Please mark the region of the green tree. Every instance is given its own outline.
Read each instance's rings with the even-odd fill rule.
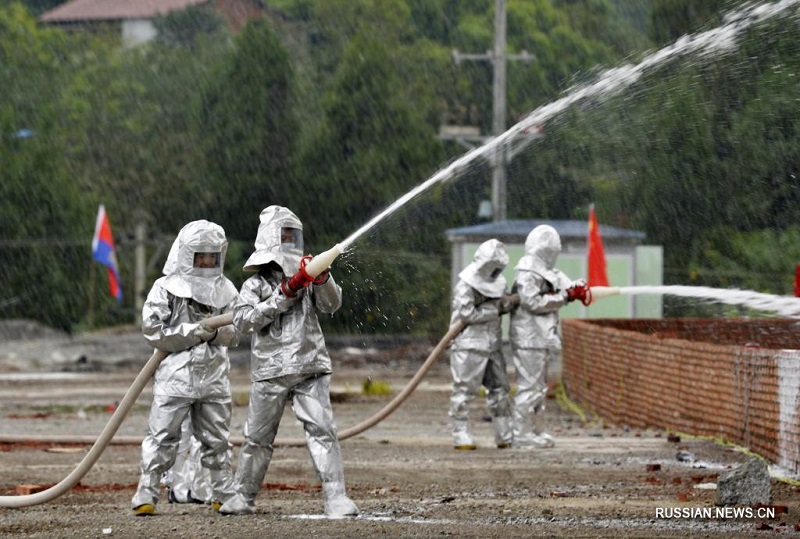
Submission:
[[[800,228],[794,225],[784,229],[764,229],[752,232],[742,232],[733,227],[721,227],[706,235],[702,241],[700,248],[702,256],[693,261],[690,267],[690,274],[695,283],[726,288],[731,287],[756,290],[761,292],[782,295],[793,295],[795,268],[800,262]]]
[[[611,0],[615,13],[642,36],[646,36],[648,33],[650,14],[652,8],[653,0]]]
[[[38,16],[47,11],[56,7],[64,1],[61,0],[0,0],[0,7],[8,7],[16,4],[25,7],[31,15]]]
[[[132,238],[136,224],[146,220],[154,234],[164,233],[174,235],[183,224],[204,214],[206,206],[213,197],[203,173],[201,148],[198,139],[192,107],[198,100],[198,89],[211,75],[207,67],[220,60],[220,49],[214,46],[187,48],[150,44],[131,50],[121,51],[99,46],[87,48],[95,60],[74,74],[71,81],[62,90],[60,98],[71,135],[68,148],[69,164],[75,177],[80,179],[82,188],[104,201],[114,220],[116,232],[124,238]]]
[[[198,42],[199,37],[212,36],[218,38],[224,36],[225,20],[216,13],[211,5],[199,5],[171,12],[165,15],[157,17],[152,21],[157,33],[156,41],[168,45],[192,45]]]
[[[538,191],[526,185],[511,200],[525,208],[524,193],[538,193],[529,203],[535,208],[549,199],[551,212],[559,207],[558,217],[578,214],[571,201],[596,202],[604,221],[646,231],[649,242],[664,245],[666,258],[665,277],[667,283],[744,286],[770,291],[775,284],[767,280],[756,281],[770,273],[755,269],[754,260],[736,255],[736,265],[725,258],[742,249],[730,240],[740,234],[779,235],[798,221],[797,179],[798,115],[792,103],[798,90],[794,74],[800,67],[793,52],[796,31],[792,22],[778,18],[744,37],[740,45],[721,54],[682,58],[665,63],[616,96],[575,106],[545,128],[545,138],[535,146],[530,185],[540,182]],[[547,195],[555,190],[562,192],[556,198]]]
[[[718,25],[722,20],[722,13],[735,9],[737,5],[743,4],[746,0],[653,0],[650,14],[649,33],[652,40],[660,46],[673,42],[682,36],[694,33],[704,28]]]
[[[61,114],[57,104],[58,88],[68,80],[74,43],[60,32],[39,29],[26,11],[19,5],[0,8],[0,85],[4,90],[4,98],[0,104],[0,226],[4,237],[0,244],[0,281],[3,291],[0,300],[4,316],[35,319],[63,329],[71,329],[86,313],[88,285],[87,270],[91,265],[90,245],[94,219],[93,204],[84,198],[75,178],[69,174],[64,157],[68,133],[60,126]]]
[[[329,240],[339,240],[366,222],[369,218],[426,177],[432,166],[440,156],[432,126],[425,124],[426,107],[433,107],[432,103],[419,102],[413,107],[394,68],[394,63],[385,44],[365,36],[358,36],[352,40],[337,74],[335,84],[324,102],[326,128],[307,150],[303,163],[302,181],[306,197],[303,207],[310,215],[315,208],[327,208],[323,215],[317,209],[315,221]]]
[[[357,35],[347,48],[332,88],[324,102],[325,128],[306,150],[298,175],[306,200],[298,203],[301,215],[308,215],[309,233],[316,245],[328,246],[340,241],[425,178],[441,157],[440,148],[434,137],[434,126],[427,124],[428,110],[434,107],[433,101],[420,100],[413,105],[408,95],[409,89],[398,76],[397,64],[391,56],[391,50],[384,41],[373,39],[367,35]],[[404,277],[387,283],[383,292],[394,300],[372,307],[391,311],[407,309],[415,301],[399,290],[409,285],[416,272],[403,272]],[[352,295],[354,304],[368,303],[363,294],[370,294],[367,288],[355,286]],[[405,328],[408,320],[405,315],[393,316],[387,313],[388,331],[397,330],[397,321],[402,320]],[[417,273],[430,267],[430,263],[415,265]],[[395,274],[396,270],[383,267],[381,274]],[[419,312],[423,309],[417,304],[412,310]],[[396,252],[395,259],[406,255]],[[366,316],[365,311],[353,315]]]
[[[294,113],[293,86],[293,70],[287,53],[265,19],[250,21],[235,40],[234,47],[204,90],[198,114],[197,130],[202,134],[202,148],[207,169],[209,192],[208,214],[224,226],[230,238],[255,239],[260,210],[271,204],[291,205],[295,199],[305,195],[297,192],[290,178],[298,127]]]
[[[641,6],[643,2],[629,1],[624,4],[610,0],[554,0],[554,6],[565,12],[570,21],[571,28],[583,37],[612,48],[614,56],[625,57],[636,51],[645,50],[649,44],[645,31],[631,31],[636,28],[635,13],[637,6]]]

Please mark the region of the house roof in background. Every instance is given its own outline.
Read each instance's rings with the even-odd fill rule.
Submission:
[[[140,19],[148,19],[192,6],[206,3],[210,0],[72,0],[44,13],[39,19],[44,22],[61,22]]]
[[[535,227],[544,224],[549,225],[556,229],[563,241],[585,241],[588,234],[588,220],[508,220],[504,221],[493,222],[451,229],[446,231],[448,238],[451,242],[481,242],[491,238],[495,238],[506,243],[524,243],[527,236]],[[647,237],[644,232],[600,224],[599,229],[604,242],[623,244],[639,244]]]

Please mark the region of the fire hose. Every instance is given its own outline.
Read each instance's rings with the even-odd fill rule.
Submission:
[[[123,398],[106,426],[77,467],[63,480],[47,489],[30,495],[8,496],[0,496],[0,507],[19,508],[45,503],[62,495],[77,485],[97,461],[114,436],[128,412],[167,353],[157,350],[147,362]],[[409,397],[442,353],[463,328],[465,323],[458,321],[448,331],[432,351],[403,390],[399,393],[385,406],[372,416],[352,427],[343,430],[339,435],[339,439],[343,440],[361,433],[377,424],[387,417]],[[286,447],[303,447],[307,442],[303,439],[278,439],[272,445]],[[208,319],[205,323],[214,328],[226,325],[231,322],[231,314]],[[27,436],[20,438],[31,439]]]
[[[66,477],[58,483],[42,491],[30,495],[8,496],[0,496],[0,507],[19,508],[45,503],[62,495],[74,487],[85,476],[100,457],[113,438],[128,413],[160,364],[168,354],[160,350],[156,350],[146,363],[117,407],[108,423],[77,467]],[[465,328],[465,323],[459,320],[450,327],[448,331],[431,352],[404,389],[377,413],[352,427],[345,429],[339,433],[339,439],[343,440],[361,433],[377,424],[387,417],[410,396],[433,365],[450,343]],[[342,251],[338,245],[313,259],[300,269],[311,283]],[[231,313],[207,319],[204,323],[215,329],[229,324],[233,321]],[[599,287],[605,290],[594,289],[588,292],[590,298],[604,297],[619,294],[619,289]],[[291,447],[303,447],[307,442],[302,439],[275,440],[274,446]],[[519,299],[512,296],[512,301]]]
[[[139,373],[121,401],[106,426],[77,467],[66,477],[58,483],[42,491],[30,495],[8,496],[0,496],[0,507],[15,508],[31,506],[48,502],[64,494],[74,487],[85,476],[100,457],[113,438],[125,418],[144,388],[167,355],[164,351],[156,350]],[[339,435],[340,440],[354,436],[372,427],[384,419],[403,403],[415,389],[441,354],[465,325],[460,321],[453,325],[437,345],[403,390],[383,408],[371,417],[352,427],[344,430]],[[338,245],[332,249],[323,253],[304,266],[302,270],[313,279],[328,267],[334,258],[342,251]],[[232,313],[207,319],[204,323],[214,329],[230,324],[232,320]],[[276,440],[274,446],[305,446],[305,440]]]
[[[50,501],[65,493],[75,486],[94,465],[108,445],[127,414],[150,379],[168,353],[157,349],[144,366],[123,398],[104,429],[77,467],[63,480],[47,489],[30,495],[10,496],[0,496],[0,507],[16,508],[40,504]],[[205,323],[215,328],[230,324],[232,320],[232,315],[228,314],[208,319]]]

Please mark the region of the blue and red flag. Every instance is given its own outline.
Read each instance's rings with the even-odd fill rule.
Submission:
[[[122,300],[122,292],[121,283],[115,251],[114,241],[109,221],[103,204],[101,204],[98,211],[95,230],[92,245],[92,254],[94,260],[107,267],[110,295],[116,299],[119,304]]]

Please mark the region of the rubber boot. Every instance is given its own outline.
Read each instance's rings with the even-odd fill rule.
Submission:
[[[492,419],[494,427],[496,447],[502,449],[511,447],[513,437],[511,421],[511,417],[507,416],[500,416]]]
[[[255,511],[255,506],[254,501],[245,499],[245,497],[241,494],[237,493],[218,508],[218,512],[227,515],[240,515],[253,514]]]
[[[160,491],[160,474],[155,472],[141,474],[136,492],[131,502],[131,508],[136,515],[150,515],[154,514]]]
[[[324,503],[324,509],[326,516],[339,518],[349,516],[354,516],[358,515],[358,509],[354,502],[346,495],[344,484],[339,482],[327,482],[322,484],[322,488]]]
[[[543,422],[541,414],[537,413],[529,418],[522,418],[520,424],[515,425],[515,429],[513,441],[513,447],[516,449],[537,449],[550,448],[555,445],[553,437],[543,431]]]
[[[464,420],[453,420],[453,432],[454,448],[457,450],[475,450],[477,447],[474,440],[468,431],[468,421]]]
[[[545,447],[553,447],[555,444],[554,437],[548,433],[544,431],[544,423],[543,418],[540,413],[535,415],[534,422],[534,431],[537,437],[541,440]]]
[[[550,439],[532,433],[530,433],[520,439],[515,438],[513,444],[514,449],[528,450],[535,449],[541,449],[553,447],[554,443],[551,436]]]

